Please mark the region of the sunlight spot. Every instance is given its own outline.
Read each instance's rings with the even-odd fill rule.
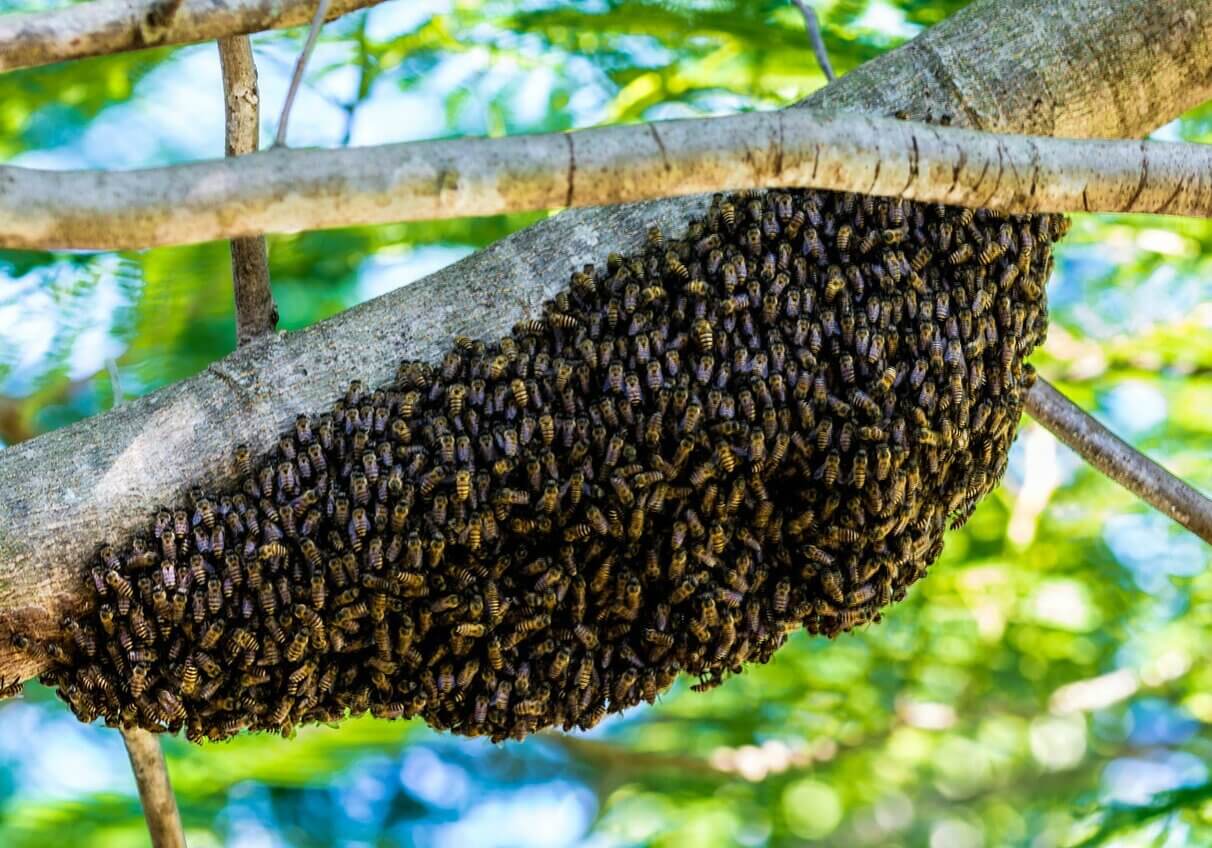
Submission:
[[[1212,724],[1212,693],[1204,692],[1199,692],[1192,695],[1183,701],[1183,705],[1192,716],[1205,724]]]
[[[1087,749],[1087,743],[1085,719],[1076,713],[1065,716],[1042,716],[1033,721],[1029,733],[1029,743],[1032,754],[1038,763],[1050,771],[1058,771],[1072,768],[1080,763]]]
[[[898,717],[907,725],[926,730],[944,730],[954,726],[957,718],[955,710],[951,705],[937,702],[917,701],[907,697],[897,698],[896,709]]]
[[[1056,715],[1064,715],[1101,709],[1123,701],[1135,694],[1140,686],[1135,674],[1129,668],[1120,670],[1097,677],[1068,684],[1059,688],[1053,693],[1049,703],[1050,711]]]
[[[990,601],[972,607],[971,612],[981,638],[987,642],[997,642],[1004,633],[1007,621],[1006,612],[1000,604]]]
[[[827,784],[811,779],[802,779],[788,786],[782,795],[782,808],[790,830],[796,835],[805,839],[820,839],[835,830],[842,820],[843,808],[837,793]]]
[[[400,773],[400,782],[419,798],[433,805],[445,808],[456,808],[467,801],[471,786],[470,779],[464,770],[441,760],[433,751],[423,747],[408,749]]]
[[[1198,245],[1176,233],[1172,231],[1159,229],[1142,229],[1137,233],[1136,244],[1139,249],[1173,257],[1189,257],[1198,253]]]
[[[358,272],[358,298],[360,302],[374,298],[433,274],[472,253],[472,248],[468,246],[452,246],[428,245],[405,251],[381,251],[367,258],[360,266]]]
[[[1180,649],[1172,649],[1163,653],[1143,667],[1140,674],[1142,683],[1147,686],[1155,687],[1185,675],[1191,669],[1191,658],[1188,653]]]
[[[1067,579],[1051,579],[1043,582],[1030,598],[1028,605],[1031,616],[1038,621],[1056,628],[1076,632],[1084,632],[1089,630],[1095,625],[1096,613],[1089,598],[1088,589],[1079,581]]]
[[[367,23],[367,36],[371,41],[385,42],[414,30],[431,17],[448,13],[452,6],[451,0],[414,0],[408,3],[392,3],[370,8]]]
[[[1167,404],[1161,392],[1150,384],[1140,380],[1125,380],[1117,385],[1103,397],[1103,403],[1114,422],[1112,429],[1120,433],[1142,433],[1151,429],[1165,421],[1167,413]]]
[[[561,782],[551,784],[518,788],[507,796],[491,797],[468,810],[458,821],[438,829],[438,838],[432,843],[441,848],[464,848],[468,846],[525,846],[529,848],[548,848],[577,844],[588,826],[594,807],[594,796],[583,787]]]
[[[1057,459],[1057,440],[1050,432],[1038,425],[1029,425],[1020,438],[1024,445],[1025,466],[1024,475],[1008,525],[1007,534],[1012,543],[1021,548],[1028,547],[1035,538],[1039,518],[1047,506],[1060,481]]]
[[[949,819],[937,822],[931,831],[929,844],[930,848],[979,848],[985,844],[983,835],[980,829],[966,822],[956,819]]]
[[[1157,794],[1188,786],[1197,785],[1207,779],[1207,768],[1197,756],[1186,752],[1174,752],[1155,759],[1147,759],[1139,757],[1118,759],[1109,764],[1103,772],[1103,793],[1106,801],[1140,805],[1149,803]]]
[[[720,746],[714,749],[708,757],[709,764],[718,771],[736,774],[751,782],[759,782],[771,774],[782,773],[793,767],[804,767],[814,759],[813,753],[806,750],[796,750],[781,740],[768,740],[760,746],[746,745],[738,747]]]
[[[873,30],[890,37],[911,38],[919,33],[920,28],[908,22],[902,10],[882,0],[877,0],[870,4],[864,12],[854,23],[856,27]]]
[[[876,804],[874,810],[875,820],[882,830],[889,832],[901,830],[909,826],[913,819],[914,809],[912,801],[907,795],[897,792],[893,792],[880,799]]]

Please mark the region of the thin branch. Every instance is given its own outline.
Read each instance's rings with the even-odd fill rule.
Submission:
[[[153,848],[186,848],[182,824],[178,807],[171,785],[164,756],[158,738],[153,734],[138,728],[122,728],[122,734],[134,774],[142,807],[149,831]]]
[[[97,0],[52,10],[0,15],[0,72],[157,46],[189,44],[236,35],[293,27],[307,23],[312,17],[312,0],[179,0],[173,14],[165,15],[165,0]],[[326,13],[329,20],[380,3],[384,0],[333,0]]]
[[[1212,216],[1212,146],[1167,142],[1104,141],[1001,135],[852,114],[790,110],[493,139],[460,139],[330,150],[273,150],[233,159],[126,172],[42,171],[0,165],[0,248],[128,249],[257,234],[482,215],[565,206],[589,206],[741,188],[791,186],[862,192],[1018,212],[1050,211],[1160,212]]]
[[[1207,542],[1212,545],[1212,500],[1122,440],[1045,381],[1039,378],[1028,394],[1025,406],[1029,414],[1077,453],[1089,464]]]
[[[296,63],[280,117],[275,138],[274,147],[282,147],[286,145],[288,123],[298,89],[301,83],[307,63],[313,50],[320,30],[325,20],[330,0],[319,0],[305,43]]]
[[[61,620],[85,601],[84,576],[100,542],[120,544],[145,527],[148,516],[163,504],[181,503],[193,485],[224,492],[236,483],[231,447],[244,442],[257,454],[270,450],[298,412],[326,409],[355,376],[372,386],[390,381],[401,359],[438,360],[458,334],[487,339],[503,336],[519,319],[535,317],[543,300],[566,288],[570,269],[601,260],[608,250],[636,250],[652,224],[674,232],[705,211],[710,198],[698,197],[566,212],[540,221],[443,270],[299,332],[267,335],[191,377],[95,417],[0,451],[0,674],[27,678],[41,670],[44,658],[14,650],[7,636],[16,631],[40,641],[61,636]],[[1006,131],[1139,137],[1212,96],[1212,18],[1204,0],[978,0],[908,45],[854,70],[809,98],[808,108],[887,115],[902,108],[914,116],[951,114],[956,123]],[[939,57],[929,74],[938,84],[922,85],[922,54]],[[88,485],[47,486],[47,480],[88,481]]]
[[[805,0],[791,0],[799,9],[804,19],[807,33],[818,64],[829,82],[833,82],[836,78],[823,39],[817,14],[812,6]]]
[[[105,363],[111,384],[111,394],[112,398],[111,407],[115,407],[121,404],[125,398],[119,370],[116,360],[111,357],[106,359]]]
[[[226,156],[233,157],[255,152],[259,146],[259,97],[256,68],[249,38],[245,36],[236,36],[218,41],[225,97],[226,135]],[[271,292],[266,239],[262,235],[231,239],[232,272],[238,344],[244,344],[259,335],[274,331],[279,316]]]

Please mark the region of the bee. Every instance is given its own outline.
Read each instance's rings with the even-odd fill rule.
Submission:
[[[784,578],[776,585],[773,597],[772,604],[773,610],[780,615],[786,612],[790,599],[791,585],[790,581]]]
[[[973,256],[973,249],[970,244],[964,243],[948,254],[947,259],[948,264],[953,265],[961,265],[970,261]]]
[[[245,479],[250,479],[253,475],[251,460],[251,452],[247,444],[238,444],[234,450],[235,466],[236,472],[239,477]]]
[[[833,486],[836,482],[840,474],[840,466],[841,460],[839,452],[835,450],[829,452],[823,464],[819,467],[814,475],[814,479],[821,479],[824,486],[829,487]]]
[[[122,576],[117,570],[111,568],[105,573],[104,578],[105,582],[119,599],[128,601],[132,600],[134,596],[134,592],[133,588],[127,579]]]

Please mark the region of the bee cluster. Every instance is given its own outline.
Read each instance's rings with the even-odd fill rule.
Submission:
[[[221,740],[244,728],[287,732],[295,725],[368,712],[384,718],[420,716],[434,727],[501,740],[555,725],[584,728],[641,700],[651,702],[683,672],[709,688],[750,662],[765,662],[795,629],[831,636],[877,618],[941,553],[945,523],[962,523],[1001,476],[1032,372],[1022,361],[1044,336],[1052,243],[1067,227],[1059,216],[1020,217],[849,194],[778,190],[715,198],[707,214],[676,242],[650,230],[644,251],[574,272],[569,287],[497,344],[459,338],[440,364],[404,362],[394,383],[372,392],[357,382],[323,416],[302,416],[259,466],[242,446],[234,453],[242,486],[226,495],[193,492],[190,509],[162,510],[125,554],[104,546],[88,581],[96,606],[83,619],[66,621],[64,644],[41,646],[54,662],[47,676],[79,717]]]

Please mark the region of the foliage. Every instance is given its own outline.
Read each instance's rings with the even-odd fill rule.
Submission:
[[[878,625],[833,642],[796,636],[772,663],[700,696],[680,685],[659,703],[580,737],[548,736],[499,748],[443,738],[413,724],[361,720],[303,731],[292,741],[255,736],[199,749],[171,739],[167,753],[192,844],[448,844],[857,845],[1197,844],[1211,842],[1212,666],[1212,585],[1207,548],[1094,472],[1028,421],[1006,482],[950,540],[932,575]],[[328,26],[293,123],[297,144],[361,144],[421,137],[510,133],[783,105],[822,85],[794,7],[769,0],[537,0],[477,3],[390,4]],[[1055,321],[1037,367],[1136,444],[1203,489],[1212,489],[1212,282],[1212,221],[1080,216],[1060,256],[1051,291]],[[118,255],[0,254],[0,439],[11,444],[109,408],[113,395],[104,360],[115,357],[126,393],[140,394],[199,371],[234,344],[226,245],[209,244]],[[128,165],[218,155],[222,120],[214,46],[129,54],[7,75],[0,100],[0,159],[47,167]],[[0,707],[0,844],[138,845],[146,838],[117,734],[76,724],[44,689],[31,684],[23,699]],[[465,254],[537,218],[525,216],[322,232],[271,239],[271,268],[285,329],[305,326]],[[962,2],[835,0],[818,4],[835,66],[843,73],[966,5]],[[257,36],[268,134],[301,33]],[[1162,133],[1203,142],[1212,132],[1212,110],[1202,108]],[[188,111],[164,110],[180,92],[189,92]]]

